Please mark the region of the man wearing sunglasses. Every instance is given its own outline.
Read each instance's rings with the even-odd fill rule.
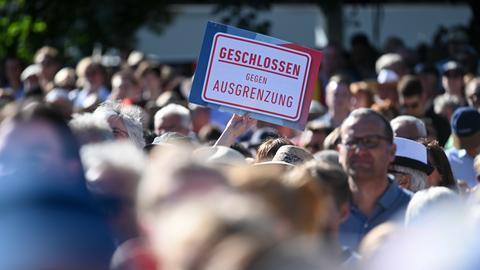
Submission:
[[[340,240],[342,244],[356,250],[362,238],[374,227],[384,222],[392,220],[396,214],[405,209],[411,197],[410,193],[401,188],[387,175],[389,166],[395,157],[396,146],[393,142],[393,133],[389,123],[378,113],[370,109],[358,109],[353,111],[341,126],[341,142],[338,147],[339,153],[339,161],[349,177],[349,186],[353,196],[349,217],[340,227]]]

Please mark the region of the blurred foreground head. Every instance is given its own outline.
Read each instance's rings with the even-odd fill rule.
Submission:
[[[25,269],[62,269],[66,270],[87,269],[107,269],[114,249],[113,241],[109,229],[86,190],[75,186],[58,184],[61,180],[44,179],[40,176],[33,177],[29,175],[21,177],[2,176],[0,188],[0,269],[20,270]]]
[[[3,121],[0,126],[0,170],[2,175],[13,173],[28,173],[33,176],[50,174],[55,175],[62,175],[64,180],[71,181],[83,179],[83,171],[80,159],[78,143],[72,132],[63,118],[58,112],[51,108],[37,103],[31,103],[20,107]]]

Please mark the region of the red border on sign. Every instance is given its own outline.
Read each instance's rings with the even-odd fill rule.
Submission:
[[[306,90],[306,79],[309,73],[310,63],[311,59],[310,59],[309,55],[302,54],[296,51],[291,50],[284,48],[261,42],[249,39],[241,38],[240,37],[227,35],[223,33],[217,33],[214,39],[213,47],[211,53],[206,77],[206,81],[202,90],[202,95],[203,99],[208,101],[212,101],[216,103],[228,105],[232,107],[242,108],[260,112],[265,114],[276,115],[284,118],[293,119],[290,121],[296,121],[300,118],[299,114],[300,108],[303,104],[305,94]],[[302,84],[302,89],[299,103],[297,108],[296,115],[293,117],[284,114],[278,113],[256,108],[234,103],[228,102],[221,100],[210,98],[206,96],[206,89],[208,85],[212,65],[218,38],[222,37],[234,39],[252,43],[257,45],[264,46],[283,51],[296,54],[302,56],[307,57],[307,68],[304,73],[304,76]]]

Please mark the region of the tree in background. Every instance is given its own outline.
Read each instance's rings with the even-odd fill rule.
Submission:
[[[165,0],[106,0],[102,1],[88,0],[37,0],[33,1],[23,0],[0,0],[0,51],[0,59],[8,55],[16,54],[23,60],[30,61],[35,50],[44,45],[48,45],[59,48],[67,58],[78,58],[85,55],[90,55],[95,44],[101,44],[105,48],[114,47],[122,50],[134,48],[135,43],[135,33],[141,27],[145,26],[153,30],[160,32],[172,17]]]

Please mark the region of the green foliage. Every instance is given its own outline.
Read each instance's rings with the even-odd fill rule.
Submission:
[[[106,0],[102,1],[88,0],[36,0],[32,1],[18,0],[0,0],[0,59],[8,54],[16,54],[25,60],[30,60],[35,50],[44,45],[48,45],[56,47],[65,53],[67,57],[77,58],[91,53],[94,44],[102,44],[104,48],[114,47],[124,50],[131,49],[135,42],[135,32],[144,25],[155,31],[161,31],[171,19],[166,0],[116,0]]]

